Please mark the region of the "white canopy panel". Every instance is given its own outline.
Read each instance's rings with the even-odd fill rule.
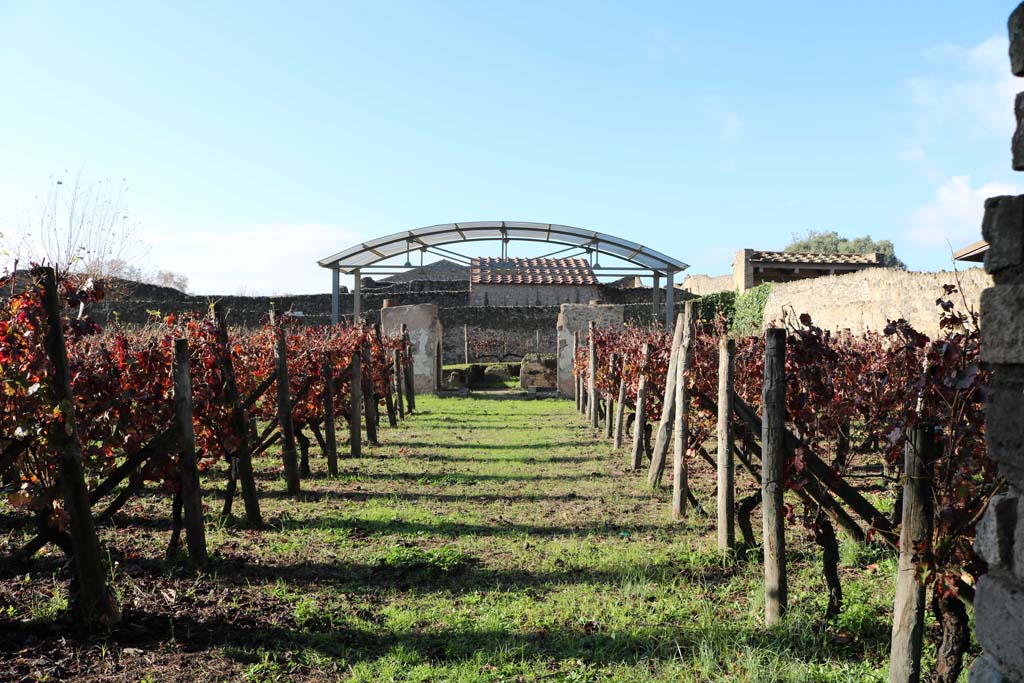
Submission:
[[[610,235],[565,225],[510,221],[479,221],[475,222],[441,224],[393,234],[365,242],[320,260],[318,265],[345,273],[401,255],[410,250],[471,241],[498,240],[544,242],[594,250],[655,271],[683,271],[689,265],[642,245]]]

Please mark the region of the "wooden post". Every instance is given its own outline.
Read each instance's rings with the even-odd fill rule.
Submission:
[[[405,420],[405,412],[403,392],[401,352],[398,348],[393,351],[393,359],[394,377],[397,407],[400,419]]]
[[[764,367],[762,437],[762,485],[764,568],[766,599],[765,608],[766,624],[770,626],[779,622],[787,607],[787,584],[784,529],[785,517],[783,506],[785,447],[784,448],[786,398],[785,355],[786,333],[784,329],[773,328],[766,330],[766,342]]]
[[[915,427],[905,448],[905,476],[901,527],[890,658],[889,683],[917,683],[920,677],[922,642],[925,616],[927,607],[925,586],[917,578],[916,561],[922,553],[928,553],[932,531],[933,505],[931,490],[930,467],[935,454],[934,430],[928,425],[920,424]]]
[[[377,404],[376,389],[372,374],[372,357],[370,341],[365,341],[362,350],[364,371],[362,375],[363,385],[363,398],[366,426],[367,440],[370,445],[378,446],[377,427]]]
[[[646,402],[647,380],[647,368],[650,356],[650,343],[645,343],[642,349],[642,356],[636,401],[635,402],[634,435],[631,463],[633,471],[641,469],[644,449],[646,426]]]
[[[588,384],[587,386],[589,411],[591,426],[596,429],[599,427],[599,419],[600,413],[596,385],[596,367],[597,357],[595,333],[595,325],[594,321],[590,321],[588,327]]]
[[[586,391],[586,382],[582,374],[576,376],[577,391],[578,391],[580,398],[580,413],[585,416],[589,416],[588,399]]]
[[[406,363],[403,363],[407,410],[410,414],[414,412],[415,408],[415,402],[414,369],[411,357],[412,353],[412,349],[411,340],[407,330],[407,326],[403,323],[402,328],[402,336],[404,352],[410,360]]]
[[[387,355],[385,350],[384,357],[385,366],[383,374],[386,379],[385,388],[385,406],[389,424],[392,428],[397,426],[397,419],[396,410],[392,393],[392,383],[390,379],[391,368],[389,367]],[[384,349],[380,320],[375,323],[375,336],[382,349]]]
[[[659,424],[654,448],[648,474],[648,484],[653,488],[659,485],[665,466],[672,423],[674,419],[676,365],[685,322],[683,314],[678,314],[671,347],[662,414]]]
[[[839,426],[839,432],[837,436],[836,454],[832,464],[833,468],[840,470],[846,467],[847,460],[849,455],[850,445],[850,424],[849,420],[844,420]]]
[[[604,429],[604,437],[609,440],[612,436],[613,418],[615,408],[614,405],[614,400],[611,394],[607,394],[605,398],[606,407]],[[614,370],[616,363],[616,358],[617,354],[610,354],[609,365],[610,376],[614,376]]]
[[[60,411],[59,419],[52,423],[54,428],[50,433],[50,447],[57,452],[60,484],[65,510],[69,517],[69,528],[77,585],[75,605],[78,616],[87,625],[112,625],[120,621],[120,613],[114,596],[107,585],[81,460],[81,443],[77,428],[62,321],[60,301],[58,297],[55,275],[52,268],[44,267],[33,270],[33,275],[42,280],[44,289],[43,302],[47,319],[45,338],[46,352],[54,368],[52,388],[55,409]]]
[[[353,353],[350,369],[350,414],[349,418],[350,432],[350,452],[352,457],[361,457],[361,425],[362,391],[361,351],[357,348]]]
[[[732,426],[735,340],[723,337],[719,344],[719,363],[718,414],[717,437],[718,441],[717,462],[717,539],[718,549],[722,551],[735,549],[734,502],[734,461],[732,456],[734,439]]]
[[[626,385],[624,377],[620,377],[615,416],[614,441],[614,448],[618,449],[622,447],[623,434],[624,430],[625,405],[626,391]]]
[[[468,334],[468,324],[463,324],[464,340],[464,362],[468,365],[470,362],[469,341]]]
[[[282,438],[282,458],[287,486],[288,495],[297,495],[300,491],[299,474],[291,402],[289,392],[289,379],[285,336],[283,328],[279,327],[276,330],[276,355],[275,359],[279,425]]]
[[[231,405],[231,427],[240,441],[234,457],[234,472],[241,483],[243,501],[245,507],[247,524],[252,527],[262,527],[263,524],[251,458],[252,443],[249,436],[248,422],[239,391],[233,365],[225,315],[220,303],[214,303],[212,308],[217,327],[217,341],[223,347],[226,358],[224,370],[225,374],[225,394]]]
[[[572,365],[574,385],[574,396],[576,408],[578,412],[582,412],[582,394],[578,375],[576,373],[575,362],[576,354],[579,344],[579,335],[578,331],[573,331],[573,338],[572,355],[573,361]]]
[[[327,460],[328,472],[330,476],[337,476],[338,470],[334,393],[335,389],[333,371],[332,355],[329,350],[325,355],[323,366],[324,389],[323,398],[325,441],[325,455]]]
[[[174,391],[174,407],[179,437],[179,470],[181,493],[189,557],[194,564],[205,564],[207,560],[204,519],[202,505],[202,496],[195,450],[189,350],[187,339],[176,339],[174,343],[173,375]]]
[[[685,326],[676,368],[674,425],[673,496],[672,514],[674,520],[681,520],[686,514],[688,489],[688,470],[686,460],[689,436],[689,396],[687,372],[691,361],[693,325],[693,307],[691,301],[687,301],[684,310]]]
[[[539,329],[535,331],[536,338],[535,353],[540,354],[541,352],[541,337]]]

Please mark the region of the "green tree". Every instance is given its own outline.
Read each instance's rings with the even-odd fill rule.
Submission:
[[[818,231],[810,230],[802,235],[793,234],[791,243],[782,250],[786,252],[820,253],[827,254],[854,254],[881,253],[886,266],[905,269],[906,265],[895,255],[894,246],[890,240],[883,240],[875,241],[868,235],[851,239],[840,236],[836,231]]]

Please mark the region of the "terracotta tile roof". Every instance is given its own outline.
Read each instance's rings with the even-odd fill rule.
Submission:
[[[594,275],[589,263],[583,258],[499,258],[483,257],[471,259],[471,284],[539,284],[562,285],[595,285],[599,282]]]
[[[802,265],[802,264],[841,265],[878,265],[882,263],[881,256],[875,253],[863,254],[830,254],[763,251],[754,251],[748,260],[752,263],[773,263]]]

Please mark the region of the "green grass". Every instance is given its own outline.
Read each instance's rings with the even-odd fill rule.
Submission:
[[[342,459],[340,476],[331,479],[318,453],[300,499],[288,499],[277,473],[276,453],[257,462],[266,530],[252,532],[234,523],[207,525],[212,562],[204,572],[192,573],[183,562],[162,562],[170,503],[155,492],[128,506],[119,530],[103,530],[103,543],[118,550],[117,589],[126,608],[125,634],[139,622],[151,631],[146,639],[117,635],[108,655],[82,645],[83,680],[101,680],[114,662],[137,680],[309,680],[453,682],[505,681],[885,681],[895,565],[890,555],[846,544],[842,549],[845,608],[834,624],[821,623],[827,599],[818,554],[798,527],[790,527],[790,612],[781,625],[768,631],[762,624],[763,595],[761,567],[756,557],[724,557],[715,551],[713,521],[694,513],[682,524],[670,521],[667,494],[645,490],[643,474],[626,471],[627,454],[596,438],[567,400],[505,400],[482,395],[466,398],[418,397],[419,411],[396,429],[381,427],[382,446],[366,448],[362,459]],[[713,509],[713,473],[700,461],[692,474],[695,493],[706,509]],[[210,510],[220,510],[223,481],[218,471],[203,481]],[[134,638],[147,656],[130,658],[116,652]],[[43,599],[30,608],[37,618],[52,612],[55,603]]]

